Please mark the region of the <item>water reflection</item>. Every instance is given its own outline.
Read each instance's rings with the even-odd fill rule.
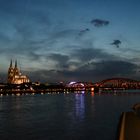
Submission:
[[[54,140],[58,139],[63,140],[69,139],[70,140],[94,140],[92,139],[101,140],[111,140],[115,139],[117,124],[118,126],[118,122],[121,112],[128,111],[133,104],[140,101],[140,94],[125,94],[117,96],[111,95],[99,95],[92,93],[76,94],[67,94],[63,96],[63,94],[57,95],[40,95],[31,96],[33,95],[23,96],[8,96],[0,97],[0,120],[1,124],[0,131],[0,139],[6,140],[24,139],[29,140],[34,139],[43,140],[47,139],[48,140]]]
[[[95,95],[94,91],[91,91],[91,96],[94,96]]]
[[[76,94],[75,97],[76,101],[75,99],[75,104],[76,118],[77,116],[80,120],[84,119],[85,115],[85,96],[82,94]]]

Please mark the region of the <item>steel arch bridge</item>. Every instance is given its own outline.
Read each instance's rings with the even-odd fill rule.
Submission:
[[[107,79],[100,82],[98,84],[99,87],[122,87],[126,88],[131,87],[139,87],[140,86],[140,82],[139,81],[126,78],[110,78],[112,79]]]

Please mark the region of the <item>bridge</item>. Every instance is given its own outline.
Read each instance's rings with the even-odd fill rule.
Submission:
[[[97,83],[94,83],[94,84],[90,82],[72,82],[68,84],[68,87],[74,88],[76,90],[91,90],[93,88],[97,88],[95,89],[99,88],[97,89],[102,88],[102,89],[104,88],[108,88],[112,89],[114,88],[119,89],[123,88],[124,89],[140,89],[140,81],[135,80],[126,78],[109,78],[111,79],[106,79]]]
[[[99,88],[100,87],[108,87],[123,88],[140,88],[140,82],[139,81],[126,78],[110,78],[112,79],[107,79],[102,81],[97,84]]]

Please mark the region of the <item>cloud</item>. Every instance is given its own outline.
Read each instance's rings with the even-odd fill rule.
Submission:
[[[70,56],[61,54],[55,53],[53,53],[49,55],[48,58],[49,59],[54,60],[57,64],[56,68],[64,69],[68,68],[68,65],[69,57]]]
[[[77,74],[77,79],[84,80],[96,80],[94,81],[101,79],[101,80],[104,79],[112,77],[127,77],[132,78],[136,76],[136,71],[138,68],[138,66],[132,63],[124,61],[114,61],[116,60],[112,61],[105,61],[97,62],[93,62],[87,65],[86,63],[85,66],[80,67],[75,71],[74,72],[73,71],[75,78]]]
[[[135,74],[135,70],[137,69],[137,65],[134,64],[129,62],[123,61],[119,60],[121,61],[117,61],[115,60],[113,61],[103,61],[99,63],[97,63],[96,68],[96,74],[100,74],[110,76],[117,76],[121,75],[122,76],[127,75],[127,76]]]
[[[90,29],[88,28],[81,30],[78,35],[81,36],[90,31]]]
[[[111,45],[115,45],[118,49],[120,47],[121,41],[119,40],[114,40],[112,44],[111,42]]]
[[[26,75],[27,74],[31,80],[31,81],[35,81],[48,82],[54,82],[52,83],[56,82],[63,81],[67,79],[67,77],[63,76],[65,75],[61,73],[63,72],[57,70],[51,69],[53,70],[40,69],[42,70],[30,71],[32,72],[28,71],[29,72],[25,71]]]
[[[100,27],[109,25],[110,22],[107,20],[97,19],[93,19],[93,21],[92,19],[90,23],[94,25],[96,27]]]
[[[75,80],[78,81],[93,81],[95,82],[103,80],[108,78],[119,77],[125,77],[130,78],[132,79],[137,77],[138,80],[139,76],[136,72],[138,70],[138,66],[132,63],[131,63],[124,61],[101,61],[99,62],[95,62],[88,64],[90,66],[87,66],[87,64],[72,71],[68,70],[69,69],[61,70],[41,70],[29,72],[29,76],[33,81],[36,80],[43,80],[44,82],[48,81],[49,82],[58,82],[58,80],[67,82]]]
[[[102,50],[103,49],[92,48],[92,46],[87,48],[82,48],[76,49],[73,51],[72,56],[78,59],[82,62],[87,62],[94,59],[106,60],[111,59],[117,59],[117,57]]]
[[[124,61],[116,61],[118,60],[111,61],[107,60],[109,61],[94,62],[87,65],[89,66],[86,65],[81,67],[78,68],[80,69],[77,69],[77,75],[79,72],[79,75],[87,75],[84,77],[83,78],[87,80],[90,79],[92,80],[93,79],[97,80],[102,79],[100,80],[113,77],[127,77],[131,78],[136,77],[136,72],[138,68],[138,66],[132,63]],[[87,77],[89,78],[86,78]]]
[[[73,80],[80,81],[97,81],[113,77],[126,77],[133,78],[140,77],[135,73],[139,69],[137,65],[131,62],[123,61],[124,60],[119,60],[119,57],[113,55],[100,49],[94,48],[80,48],[78,49],[73,49],[72,53],[67,54],[57,53],[52,53],[46,56],[41,56],[43,57],[50,61],[51,60],[55,62],[55,67],[50,70],[49,70],[46,65],[46,69],[42,69],[34,71],[29,73],[30,74],[32,79],[35,80],[39,79],[44,81],[53,82],[60,80],[61,81],[69,81]]]

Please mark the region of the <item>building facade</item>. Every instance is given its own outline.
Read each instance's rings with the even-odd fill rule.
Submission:
[[[17,61],[15,61],[15,67],[12,66],[12,61],[11,59],[10,65],[8,71],[8,83],[13,84],[17,84],[26,83],[30,82],[29,78],[25,75],[22,75],[22,74],[17,66]]]

